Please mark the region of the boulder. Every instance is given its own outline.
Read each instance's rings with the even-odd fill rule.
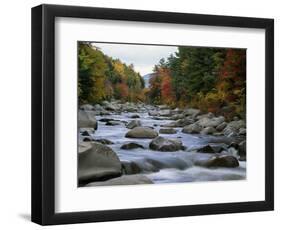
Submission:
[[[131,118],[139,118],[141,117],[137,114],[134,114],[129,117]]]
[[[130,129],[134,129],[133,128],[141,126],[141,121],[139,120],[133,120],[129,122],[126,126],[126,128]]]
[[[193,119],[189,117],[184,117],[186,118],[180,119],[178,120],[167,124],[161,125],[164,127],[183,127],[194,123],[194,120]]]
[[[174,134],[178,132],[174,129],[172,128],[161,128],[159,131],[160,134]]]
[[[240,128],[239,131],[239,133],[237,134],[245,136],[246,134],[246,128]]]
[[[78,172],[79,184],[83,184],[88,183],[94,181],[98,181],[115,177],[120,176],[122,171],[121,170],[122,168],[121,163],[116,153],[112,149],[107,146],[97,142],[83,142],[79,144],[78,155]]]
[[[218,155],[220,156],[215,156],[210,158],[206,163],[205,166],[208,167],[224,167],[231,168],[238,167],[239,165],[239,161],[234,156],[226,155]]]
[[[144,149],[144,147],[143,146],[139,144],[134,142],[130,142],[130,143],[123,144],[121,147],[121,149],[128,150],[137,148],[141,148]]]
[[[193,124],[192,124],[185,126],[184,127],[182,130],[183,133],[187,133],[192,134],[200,133],[202,129],[202,128],[199,124],[195,123]]]
[[[79,110],[78,113],[78,127],[81,128],[94,128],[96,130],[98,126],[98,125],[97,121],[95,117],[95,113],[96,112],[92,111]]]
[[[158,133],[156,131],[151,128],[147,127],[136,127],[134,128],[128,132],[126,133],[125,137],[130,138],[154,138],[158,136]]]
[[[189,109],[185,109],[183,113],[185,117],[186,116],[190,116],[195,117],[200,114],[200,110],[199,109],[187,108]]]
[[[107,145],[111,145],[115,143],[107,139],[101,138],[103,139],[96,139],[93,141],[97,142]]]
[[[208,145],[206,145],[202,147],[198,149],[197,148],[197,152],[204,153],[215,153],[214,147],[213,149],[212,146]]]
[[[92,136],[90,135],[95,133],[95,129],[93,128],[79,128],[79,132],[80,132],[82,136]]]
[[[212,118],[204,117],[197,121],[198,124],[203,127],[216,127],[222,123],[224,122],[225,118],[222,116],[218,117],[216,117]]]
[[[224,135],[228,137],[233,137],[238,136],[239,132],[240,129],[242,128],[246,129],[246,124],[244,120],[235,120],[229,123],[228,124],[223,131]],[[236,119],[238,119],[237,117]]]
[[[128,161],[122,161],[122,168],[124,173],[128,175],[135,174],[137,174],[141,172],[141,168],[134,162]]]
[[[169,106],[165,105],[160,105],[157,107],[161,110],[164,110],[169,109]]]
[[[150,142],[149,147],[153,150],[166,152],[182,150],[184,149],[184,146],[183,146],[181,141],[176,139],[169,139],[159,136],[158,136]]]
[[[86,185],[86,187],[93,186],[103,186],[120,185],[128,185],[145,184],[153,184],[153,183],[147,176],[140,174],[137,174],[133,175],[124,175],[120,177],[112,179],[102,182],[97,182],[91,183]]]
[[[160,116],[168,117],[172,115],[171,110],[167,109],[163,110],[160,110],[158,114]]]
[[[115,121],[113,120],[115,119],[110,118],[102,118],[98,121],[103,122]]]
[[[148,115],[151,116],[158,116],[159,115],[158,111],[154,110],[150,110],[149,112],[148,110]]]
[[[175,114],[171,116],[170,119],[172,120],[176,120],[183,119],[185,116],[182,114]]]
[[[207,127],[203,129],[200,133],[204,135],[210,135],[216,132],[216,129],[212,127]]]
[[[81,105],[80,108],[82,110],[89,111],[94,110],[94,106],[89,104],[83,104],[85,105]]]
[[[216,129],[216,130],[220,132],[224,130],[227,125],[227,123],[225,122],[223,122],[217,126]]]
[[[104,125],[111,126],[116,126],[122,124],[118,121],[111,120],[111,121],[106,122],[106,124]]]

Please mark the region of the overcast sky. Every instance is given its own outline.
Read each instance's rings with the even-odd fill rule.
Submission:
[[[114,58],[114,59],[118,58],[119,59],[127,64],[133,64],[136,71],[139,72],[142,76],[152,72],[155,64],[157,64],[161,58],[166,58],[170,56],[170,54],[174,53],[178,50],[176,46],[160,46],[142,45],[120,44],[98,43],[91,43],[95,46],[99,47],[105,54]]]

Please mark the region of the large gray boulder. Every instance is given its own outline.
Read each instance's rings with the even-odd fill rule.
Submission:
[[[202,128],[199,124],[195,123],[193,124],[192,124],[185,126],[184,127],[182,130],[183,133],[196,134],[201,132]]]
[[[158,136],[158,133],[156,131],[151,128],[147,127],[136,127],[134,128],[128,132],[126,133],[125,137],[130,138],[154,138]]]
[[[169,139],[159,136],[157,137],[151,141],[149,145],[150,149],[158,151],[168,152],[172,151],[176,151],[184,149],[184,147],[181,141],[176,139]]]
[[[133,120],[129,122],[126,126],[126,128],[130,129],[134,129],[133,128],[141,126],[141,121],[139,120]]]
[[[86,187],[95,186],[102,186],[121,185],[127,185],[146,184],[153,184],[153,183],[147,176],[140,174],[136,174],[134,175],[123,175],[123,176],[112,179],[102,182],[96,182],[87,184]]]
[[[83,184],[88,183],[94,181],[98,181],[102,180],[116,177],[121,175],[122,169],[121,163],[116,153],[109,147],[100,143],[96,142],[83,142],[79,143],[78,158],[78,172],[79,184]]]
[[[92,111],[79,110],[78,113],[78,127],[81,128],[94,128],[96,130],[98,126],[98,125],[97,121],[95,117],[95,113],[96,112]]]

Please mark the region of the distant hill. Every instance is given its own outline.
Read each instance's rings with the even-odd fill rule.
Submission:
[[[149,86],[149,81],[152,76],[153,76],[153,73],[148,73],[150,74],[147,74],[143,76],[142,76],[145,82],[145,88],[148,88]]]

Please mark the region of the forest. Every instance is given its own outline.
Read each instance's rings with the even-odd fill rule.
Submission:
[[[173,108],[181,108],[190,107],[199,109],[203,112],[211,112],[217,115],[223,115],[229,120],[236,116],[245,119],[246,107],[246,49],[220,48],[186,47],[178,47],[177,52],[166,58],[163,57],[155,66],[149,82],[149,87],[145,88],[144,80],[140,74],[134,70],[133,64],[127,65],[118,59],[114,59],[105,54],[98,48],[86,42],[80,42],[78,47],[79,53],[78,58],[79,72],[78,91],[80,104],[86,103],[95,104],[105,100],[117,99],[126,102],[142,102],[156,105],[165,104]]]

